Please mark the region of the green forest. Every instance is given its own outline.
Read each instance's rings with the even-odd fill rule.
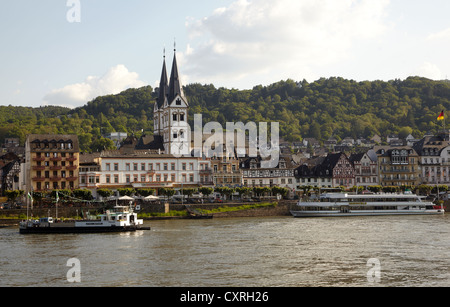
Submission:
[[[291,80],[282,81],[266,86],[260,85],[248,90],[217,88],[213,85],[191,84],[184,87],[185,94],[190,104],[189,119],[193,128],[193,114],[202,114],[204,123],[211,121],[217,121],[225,127],[225,122],[280,122],[280,137],[287,141],[300,141],[306,137],[314,137],[323,141],[334,135],[338,140],[348,137],[370,137],[376,134],[384,137],[393,133],[404,135],[411,133],[418,139],[426,132],[437,132],[443,123],[436,120],[441,111],[450,109],[450,81],[433,81],[425,78],[413,77],[402,80],[358,82],[337,77],[319,79],[309,84],[306,80],[299,82]],[[101,137],[110,132],[125,132],[139,136],[143,133],[153,133],[153,107],[159,90],[148,86],[137,89],[129,89],[119,94],[98,97],[81,108],[72,109],[51,106],[35,108],[27,107],[0,106],[0,142],[9,137],[18,137],[23,144],[27,134],[53,133],[58,134],[76,134],[79,138],[82,151],[87,152],[113,148],[113,142]]]

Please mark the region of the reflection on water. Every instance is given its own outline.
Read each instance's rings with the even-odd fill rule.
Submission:
[[[450,217],[444,216],[364,217],[312,219],[295,219],[290,217],[160,221],[151,222],[152,231],[113,234],[19,235],[17,229],[0,229],[0,268],[2,272],[0,286],[74,286],[67,282],[66,275],[69,269],[66,262],[71,258],[77,258],[81,261],[81,286],[286,286],[450,286]],[[371,257],[380,260],[381,278],[379,283],[369,284],[367,274],[371,267],[366,264]]]

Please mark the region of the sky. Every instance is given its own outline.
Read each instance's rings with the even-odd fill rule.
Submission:
[[[164,49],[167,64],[170,71],[175,45],[180,74],[184,85],[192,83],[213,84],[217,87],[250,89],[257,85],[268,85],[286,79],[314,81],[320,78],[341,77],[358,81],[405,79],[410,76],[420,76],[436,80],[447,79],[450,74],[450,1],[444,0],[167,0],[3,0],[0,9],[0,105],[25,106],[59,105],[73,108],[82,106],[98,96],[118,93],[129,88],[136,88],[148,85],[157,87],[161,73]]]

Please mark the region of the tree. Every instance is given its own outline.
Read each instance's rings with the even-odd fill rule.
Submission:
[[[148,197],[146,196],[154,195],[156,191],[155,189],[145,188],[137,188],[136,190],[137,194],[143,197]]]
[[[90,190],[84,189],[77,189],[73,191],[73,196],[78,199],[82,201],[89,201],[93,199],[92,193]]]
[[[5,194],[10,201],[15,202],[16,199],[24,194],[24,191],[22,190],[8,190],[4,192],[6,193]]]
[[[172,188],[159,188],[158,193],[160,195],[161,195],[167,196],[167,200],[168,199],[174,195],[175,195],[176,191]]]
[[[137,191],[133,188],[120,188],[116,190],[118,191],[120,196],[131,196]]]
[[[285,197],[289,191],[289,189],[281,187],[275,186],[273,186],[272,189],[272,194],[275,195],[279,194],[280,195],[283,197]]]
[[[106,150],[112,150],[116,149],[116,146],[112,140],[106,138],[100,137],[93,141],[91,146],[90,147],[91,151],[96,152],[100,152]]]
[[[238,193],[240,198],[242,199],[243,194],[244,195],[248,195],[252,192],[252,188],[248,187],[238,187],[237,189],[236,187],[236,192]]]
[[[188,200],[197,190],[198,189],[190,188],[183,188],[181,191],[183,196],[186,195],[188,196]]]
[[[203,194],[203,196],[209,197],[207,196],[211,195],[214,191],[214,189],[213,188],[205,187],[200,187],[198,190],[199,192]]]
[[[226,200],[227,199],[234,193],[234,189],[233,188],[225,187],[217,187],[216,186],[215,191],[221,194],[223,196],[221,197],[227,196]]]
[[[114,195],[114,192],[110,189],[98,189],[97,192],[101,197],[106,198],[110,197]]]

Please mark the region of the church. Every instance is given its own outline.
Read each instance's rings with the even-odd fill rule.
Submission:
[[[164,57],[163,67],[159,87],[159,94],[156,102],[154,106],[154,139],[159,138],[163,145],[164,153],[177,156],[190,155],[191,151],[191,132],[188,123],[188,114],[189,104],[185,96],[183,91],[177,64],[176,53],[176,49],[174,49],[174,55],[170,77],[168,80],[165,56]]]

